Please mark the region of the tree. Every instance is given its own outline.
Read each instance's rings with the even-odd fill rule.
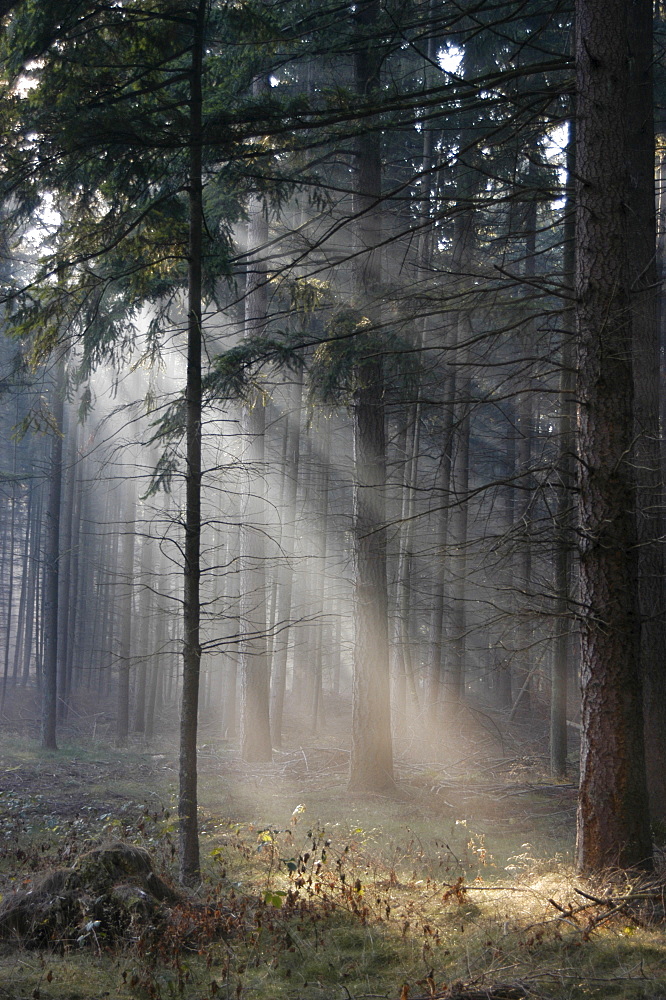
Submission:
[[[355,791],[381,791],[393,787],[393,764],[391,731],[385,512],[386,456],[383,360],[372,340],[368,356],[358,364],[358,383],[353,404],[354,459],[354,508],[353,512],[355,599],[355,630],[350,787]],[[359,276],[357,283],[361,307],[368,312],[376,330],[379,325],[379,310],[376,294],[381,278],[379,251],[381,240],[381,157],[379,132],[376,125],[357,139],[356,198],[357,231],[362,257],[358,264]],[[382,49],[374,35],[379,13],[378,0],[366,0],[358,6],[355,17],[357,32],[354,60],[357,92],[366,99],[379,89]]]
[[[122,519],[118,525],[119,575],[120,630],[118,656],[118,696],[116,730],[116,742],[119,747],[127,746],[129,732],[131,664],[133,649],[133,634],[134,610],[133,606],[136,527],[136,501],[134,480],[131,480],[124,497],[124,509]]]
[[[34,210],[35,198],[53,198],[59,212],[57,254],[43,257],[29,281],[11,296],[17,304],[12,318],[23,337],[32,337],[33,361],[42,360],[66,338],[80,345],[78,377],[82,380],[104,361],[119,362],[137,335],[135,320],[148,303],[154,314],[147,336],[149,352],[159,353],[159,334],[172,323],[183,287],[187,288],[187,370],[185,391],[167,416],[168,430],[157,429],[163,440],[185,435],[184,629],[179,798],[181,879],[190,883],[198,878],[196,743],[200,659],[201,407],[202,287],[205,279],[211,289],[228,256],[224,215],[234,200],[208,205],[205,239],[203,221],[203,54],[207,3],[167,0],[155,7],[137,1],[120,7],[71,5],[62,19],[54,10],[36,27],[32,8],[22,6],[15,15],[13,64],[20,73],[20,56],[33,51],[36,28],[45,40],[32,94],[17,104],[21,120],[5,150],[7,187],[11,188],[17,217]],[[170,453],[157,470],[158,479],[167,480],[175,465]],[[19,137],[32,122],[34,142],[22,145]],[[79,32],[78,17],[86,17],[87,31]]]
[[[187,296],[187,367],[185,397],[186,470],[185,477],[186,501],[184,562],[183,645],[183,681],[180,735],[179,782],[179,861],[181,881],[193,885],[200,877],[197,805],[197,756],[196,743],[198,720],[201,652],[200,635],[200,584],[202,444],[202,253],[204,220],[203,211],[203,97],[202,86],[205,27],[207,0],[199,0],[193,13],[189,91],[189,125],[188,218],[189,226]]]
[[[575,318],[573,314],[573,285],[575,254],[575,204],[573,193],[575,170],[575,115],[569,122],[569,135],[567,145],[567,187],[564,214],[563,280],[571,299],[565,303],[566,311],[561,350],[559,476],[557,503],[555,549],[555,577],[556,603],[558,615],[551,678],[550,738],[551,772],[562,779],[566,774],[568,742],[567,735],[567,688],[571,655],[571,627],[570,604],[571,599],[573,534],[572,529],[572,487],[575,474],[573,466],[575,414],[574,381],[574,356]]]
[[[627,162],[629,130],[628,20],[632,6],[625,0],[576,0],[576,72],[577,118],[576,289],[579,348],[578,371],[578,469],[582,656],[582,745],[578,821],[577,864],[582,871],[597,871],[609,866],[650,866],[652,854],[646,781],[640,667],[640,620],[637,592],[638,571],[634,474],[631,461],[633,431],[632,300],[626,213],[629,197]]]
[[[651,819],[666,824],[666,644],[664,535],[664,498],[660,452],[660,430],[659,426],[660,384],[659,288],[656,253],[654,103],[653,84],[653,16],[651,3],[631,2],[628,11],[629,104],[627,241],[631,276],[635,432],[633,465],[636,477],[636,505],[638,548],[638,582],[641,623],[641,660],[644,701],[646,756]]]
[[[246,485],[240,532],[241,598],[241,712],[240,723],[242,756],[247,761],[268,761],[272,759],[270,723],[270,668],[267,637],[267,596],[265,562],[266,511],[265,411],[261,400],[254,395],[243,412],[244,458],[246,465]],[[258,198],[252,198],[249,208],[248,242],[252,252],[248,265],[245,294],[245,332],[248,337],[265,337],[268,318],[268,270],[264,258],[268,241],[268,223],[266,208]],[[263,77],[254,84],[255,91],[264,93],[268,83]]]
[[[65,363],[62,357],[57,362],[52,387],[52,401],[53,427],[48,482],[48,497],[46,513],[45,566],[43,610],[45,635],[41,739],[43,749],[57,750],[56,727],[57,721],[59,593],[60,537],[60,520],[63,468],[63,425],[65,378]]]

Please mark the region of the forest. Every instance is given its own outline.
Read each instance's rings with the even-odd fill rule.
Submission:
[[[582,1000],[591,996],[657,1000],[666,995],[666,582],[664,516],[666,330],[661,288],[666,255],[666,6],[654,0],[0,0],[0,306],[0,1000],[167,1000],[270,1000]]]

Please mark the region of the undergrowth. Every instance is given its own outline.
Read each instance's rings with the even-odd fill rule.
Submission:
[[[424,810],[416,794],[400,803],[381,798],[366,804],[339,796],[336,819],[322,820],[331,803],[310,786],[304,799],[294,798],[275,823],[257,808],[255,819],[219,810],[224,791],[216,774],[216,793],[201,812],[202,885],[190,902],[175,908],[166,927],[138,926],[120,948],[93,927],[75,943],[54,940],[50,949],[32,950],[9,940],[0,949],[0,997],[15,1000],[91,1000],[95,998],[225,1000],[370,1000],[463,995],[474,986],[490,989],[504,983],[509,995],[572,1000],[594,997],[653,1000],[666,994],[666,944],[663,933],[663,904],[631,882],[612,883],[612,899],[635,898],[635,905],[605,903],[604,886],[587,886],[573,876],[564,840],[559,853],[545,856],[513,831],[512,854],[500,828],[494,837],[486,803],[479,817],[437,807],[435,828],[414,818]],[[174,880],[177,842],[172,771],[150,780],[151,795],[142,799],[136,763],[150,764],[150,756],[135,754],[129,769],[119,753],[82,755],[68,812],[53,796],[51,760],[36,752],[15,758],[6,749],[4,777],[33,769],[0,793],[0,886],[4,895],[25,887],[40,873],[71,864],[84,851],[112,838],[146,848],[162,878]],[[116,790],[124,780],[126,793],[109,805],[105,782]],[[533,806],[548,818],[543,800]]]

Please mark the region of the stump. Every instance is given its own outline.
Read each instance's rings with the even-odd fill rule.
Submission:
[[[34,883],[32,887],[5,898],[0,905],[0,938],[14,938],[27,947],[82,945],[94,941],[98,946],[134,938],[147,929],[156,929],[168,920],[171,907],[184,902],[184,897],[160,878],[154,871],[150,856],[146,850],[119,842],[114,842],[82,855],[71,868],[57,870]]]

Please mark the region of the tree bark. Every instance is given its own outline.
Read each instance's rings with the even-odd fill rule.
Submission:
[[[579,529],[582,650],[582,749],[577,831],[577,864],[581,871],[599,871],[610,866],[651,866],[652,853],[645,765],[640,657],[640,619],[637,594],[638,570],[634,472],[631,461],[633,430],[632,302],[627,227],[628,184],[627,159],[629,130],[627,21],[631,5],[626,0],[576,0],[577,147],[576,272],[577,325],[579,342],[578,411]]]
[[[519,622],[518,632],[518,648],[514,666],[514,677],[517,683],[518,693],[510,717],[529,718],[532,710],[531,681],[533,654],[532,585],[533,567],[532,534],[530,529],[535,483],[532,471],[535,429],[535,402],[532,389],[529,385],[517,397],[517,439],[515,452],[516,462],[514,473],[516,485],[516,505],[523,531],[522,545],[518,548],[515,569],[515,585],[517,590]],[[529,189],[535,186],[533,163],[531,159],[527,171],[528,201],[524,215],[525,249],[524,274],[527,282],[524,289],[528,310],[536,276],[537,192]],[[526,368],[528,357],[536,351],[536,322],[530,318],[526,323],[520,339],[522,356],[519,361],[521,368]],[[538,150],[530,148],[529,155],[538,155]]]
[[[136,503],[136,486],[131,478],[126,487],[124,517],[119,526],[119,571],[120,605],[119,621],[120,626],[118,662],[117,721],[116,744],[120,748],[128,745],[131,663],[133,652],[133,606]]]
[[[62,482],[63,446],[62,430],[64,406],[65,366],[64,357],[57,361],[52,400],[52,413],[54,422],[49,469],[49,486],[46,515],[45,564],[43,604],[44,652],[43,665],[41,744],[44,749],[56,750],[58,650],[60,531],[60,518]]]
[[[25,628],[25,639],[22,652],[22,673],[21,682],[22,686],[26,686],[29,680],[33,653],[38,644],[39,620],[39,586],[41,563],[40,556],[41,546],[43,497],[43,491],[39,488],[31,505],[30,549],[29,560],[29,575],[27,591],[27,602]],[[39,670],[36,662],[35,673],[36,682],[39,686]]]
[[[575,408],[574,385],[574,333],[575,319],[572,305],[566,307],[561,351],[559,443],[559,477],[555,534],[555,558],[556,628],[551,677],[550,748],[551,773],[560,779],[566,776],[568,746],[567,725],[567,693],[571,644],[571,625],[572,551],[573,547],[572,514],[574,475],[573,459],[574,451]],[[573,300],[573,280],[575,261],[575,203],[573,191],[575,172],[575,115],[572,115],[567,150],[567,193],[564,214],[563,284],[570,289]]]
[[[7,594],[4,663],[2,691],[2,704],[4,705],[9,672],[11,638],[13,630],[13,603],[16,531],[16,501],[17,483],[16,479],[17,465],[17,444],[15,440],[12,451],[12,480],[10,501],[11,505],[11,510],[9,532],[9,539],[5,531],[5,541],[7,545],[9,569],[7,576]],[[15,632],[15,645],[18,641],[18,627]]]
[[[452,268],[456,285],[453,291],[463,303],[454,313],[450,347],[456,370],[451,372],[447,381],[453,412],[450,427],[450,502],[452,506],[448,516],[446,554],[450,563],[451,595],[450,645],[448,669],[444,675],[445,685],[444,706],[449,719],[455,717],[464,693],[466,658],[467,557],[470,423],[472,383],[469,367],[469,341],[472,335],[473,289],[470,295],[471,275],[476,238],[475,199],[482,177],[472,164],[461,159],[458,164],[458,213],[455,220],[452,253]],[[473,76],[479,69],[477,52],[473,49],[466,54],[465,71]],[[473,147],[473,137],[468,127],[463,130],[461,143],[464,148]]]
[[[629,140],[628,144],[629,190],[627,224],[632,299],[635,433],[633,462],[637,485],[638,587],[641,622],[641,654],[647,771],[651,819],[666,825],[666,625],[664,613],[664,587],[665,571],[663,542],[664,526],[659,423],[660,354],[655,183],[655,147],[652,72],[653,55],[652,34],[652,5],[644,0],[629,0],[628,19],[629,49]]]
[[[27,637],[26,623],[31,573],[30,554],[32,531],[32,511],[34,504],[34,492],[32,486],[27,490],[24,538],[23,542],[21,582],[19,601],[19,612],[13,656],[13,684],[17,685],[19,677],[19,670],[25,648]]]
[[[421,422],[421,406],[418,401],[406,414],[399,438],[402,443],[402,465],[400,489],[400,513],[401,521],[398,537],[394,639],[394,716],[398,730],[404,730],[410,717],[419,714],[420,702],[415,680],[410,624],[412,617],[412,576],[414,521]]]
[[[245,761],[270,761],[272,757],[270,725],[270,676],[265,551],[266,512],[265,503],[265,411],[260,399],[244,409],[242,428],[245,445],[246,491],[240,530],[241,600],[241,700],[240,723],[241,753]],[[256,197],[250,207],[249,244],[254,251],[246,288],[245,311],[246,334],[259,337],[265,331],[268,306],[266,265],[261,258],[268,240],[268,223],[261,201]]]
[[[200,636],[200,587],[202,400],[202,248],[203,226],[202,138],[202,86],[204,35],[207,0],[198,0],[195,10],[190,77],[189,191],[188,302],[186,401],[186,494],[183,593],[183,676],[180,727],[179,783],[178,813],[179,817],[179,872],[181,883],[192,885],[200,880],[200,865],[197,808],[197,736],[201,653]]]
[[[388,791],[394,787],[391,722],[385,515],[386,451],[383,359],[377,356],[375,347],[374,354],[358,366],[358,385],[353,406],[354,489],[353,494],[353,540],[355,628],[352,702],[352,743],[349,786],[354,792]],[[376,324],[379,312],[375,303],[381,279],[379,248],[381,240],[381,153],[379,132],[369,129],[358,139],[355,201],[356,231],[363,254],[358,264],[357,291],[363,311]],[[355,57],[355,81],[358,94],[365,98],[377,91],[380,84],[381,55],[375,34],[379,8],[378,0],[365,0],[356,9],[357,39]]]
[[[277,597],[276,622],[278,633],[275,637],[271,691],[271,729],[273,746],[281,748],[289,636],[291,630],[287,626],[292,610],[292,603],[297,512],[296,507],[300,454],[300,438],[302,387],[302,376],[300,372],[293,385],[288,416],[285,480],[282,498],[283,517],[287,518],[283,526],[281,541],[282,559]]]
[[[64,471],[64,494],[62,502],[62,546],[61,567],[59,583],[59,606],[60,610],[58,650],[59,673],[58,682],[58,716],[60,721],[65,722],[68,713],[69,679],[67,668],[72,642],[72,631],[70,624],[72,606],[75,596],[72,590],[73,536],[75,525],[74,512],[76,500],[76,457],[77,429],[76,418],[72,408],[68,407],[66,414],[66,422],[65,439],[67,443],[66,467]]]

